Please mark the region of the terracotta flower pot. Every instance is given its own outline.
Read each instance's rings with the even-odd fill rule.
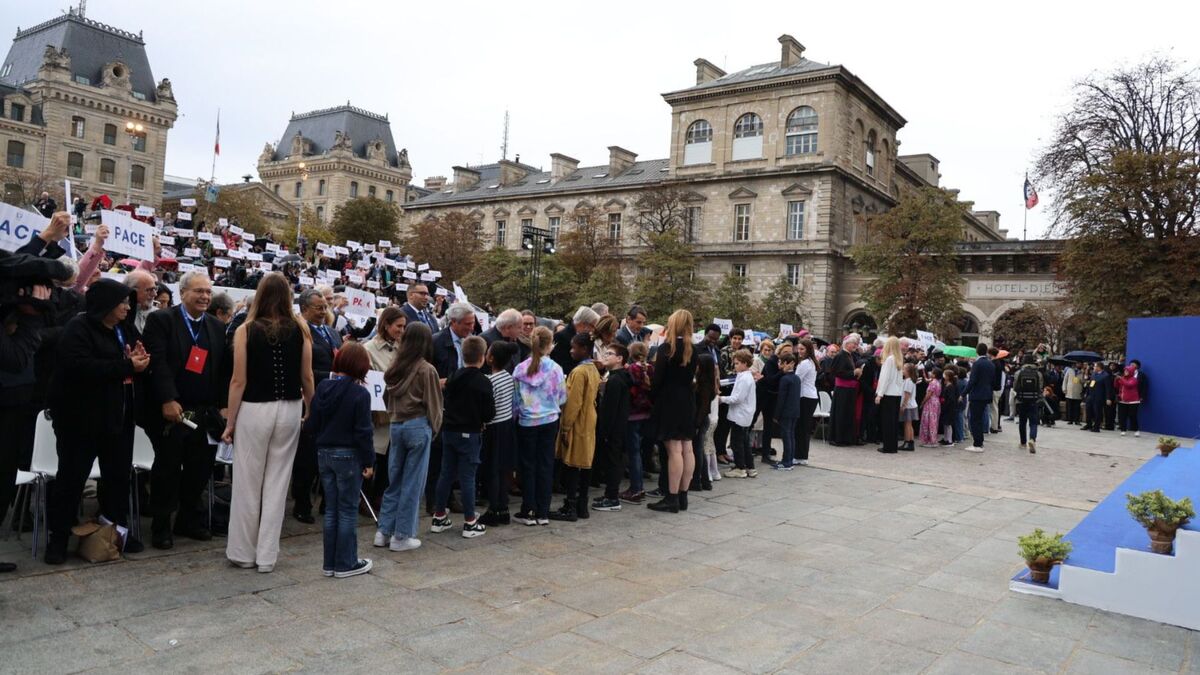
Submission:
[[[1026,561],[1029,569],[1032,581],[1036,583],[1047,584],[1049,581],[1050,573],[1053,567],[1058,561],[1041,558],[1036,560]]]
[[[1166,528],[1164,527],[1155,527],[1147,529],[1151,542],[1151,550],[1156,553],[1170,555],[1173,551],[1173,546],[1176,536],[1177,527]]]
[[[1161,446],[1157,446],[1160,452],[1162,457],[1168,457],[1173,451],[1177,447],[1159,445]]]

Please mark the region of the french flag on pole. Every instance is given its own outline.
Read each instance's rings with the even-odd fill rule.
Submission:
[[[216,134],[214,146],[214,155],[219,155],[220,151],[220,132],[219,111],[218,113],[216,127]]]
[[[1037,205],[1039,201],[1036,190],[1029,180],[1027,174],[1024,183],[1024,196],[1026,209],[1031,209]]]

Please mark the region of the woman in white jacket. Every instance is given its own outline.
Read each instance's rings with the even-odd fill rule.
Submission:
[[[898,337],[892,336],[885,341],[882,354],[883,359],[876,388],[876,402],[882,446],[876,449],[882,453],[898,453],[898,428],[903,380],[902,366],[904,362]]]

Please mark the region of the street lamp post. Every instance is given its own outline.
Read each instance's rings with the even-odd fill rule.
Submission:
[[[125,125],[126,132],[130,139],[131,145],[131,150],[136,147],[139,138],[144,136],[144,126],[140,123],[136,123],[132,121],[127,121]],[[127,193],[126,204],[131,204],[133,157],[131,153],[127,155],[128,170]]]
[[[530,309],[536,314],[538,309],[541,257],[543,253],[548,255],[556,253],[555,242],[552,233],[548,230],[531,226],[522,226],[522,248],[531,252],[529,276],[530,280],[529,295]]]
[[[298,196],[298,214],[297,227],[296,250],[296,254],[299,255],[302,235],[302,228],[303,206],[302,195],[303,189],[301,185],[300,193]],[[305,162],[299,162],[298,167],[302,184],[308,179],[309,175]]]

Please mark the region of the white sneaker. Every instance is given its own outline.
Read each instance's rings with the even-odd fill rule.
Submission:
[[[984,448],[980,446],[967,446],[963,448],[969,452],[980,453],[984,452]]]
[[[796,461],[796,463],[802,466],[807,466],[809,463],[807,459],[801,459]]]
[[[710,475],[710,480],[715,482],[721,480],[722,476],[720,472],[719,471],[714,474]]]
[[[1019,448],[1021,449],[1025,449],[1027,448],[1027,444],[1025,443],[1019,443]]]
[[[384,547],[388,545],[388,541],[390,537],[386,536],[380,531],[377,530],[374,536],[373,545],[375,547]]]
[[[389,549],[395,552],[399,552],[417,549],[420,547],[422,542],[416,538],[401,538],[393,536],[390,543]]]
[[[349,570],[340,572],[335,572],[334,577],[341,579],[356,576],[370,572],[373,566],[372,560],[368,558],[364,558],[358,560],[355,566]]]
[[[1031,439],[1028,444],[1028,450],[1030,454],[1036,454],[1036,441]]]
[[[1126,432],[1125,431],[1121,431],[1120,434],[1121,437],[1125,437],[1126,436]]]
[[[550,524],[550,520],[547,518],[536,518],[536,522],[538,526],[547,526]]]
[[[1135,437],[1140,437],[1140,431],[1135,431],[1134,434]]]

